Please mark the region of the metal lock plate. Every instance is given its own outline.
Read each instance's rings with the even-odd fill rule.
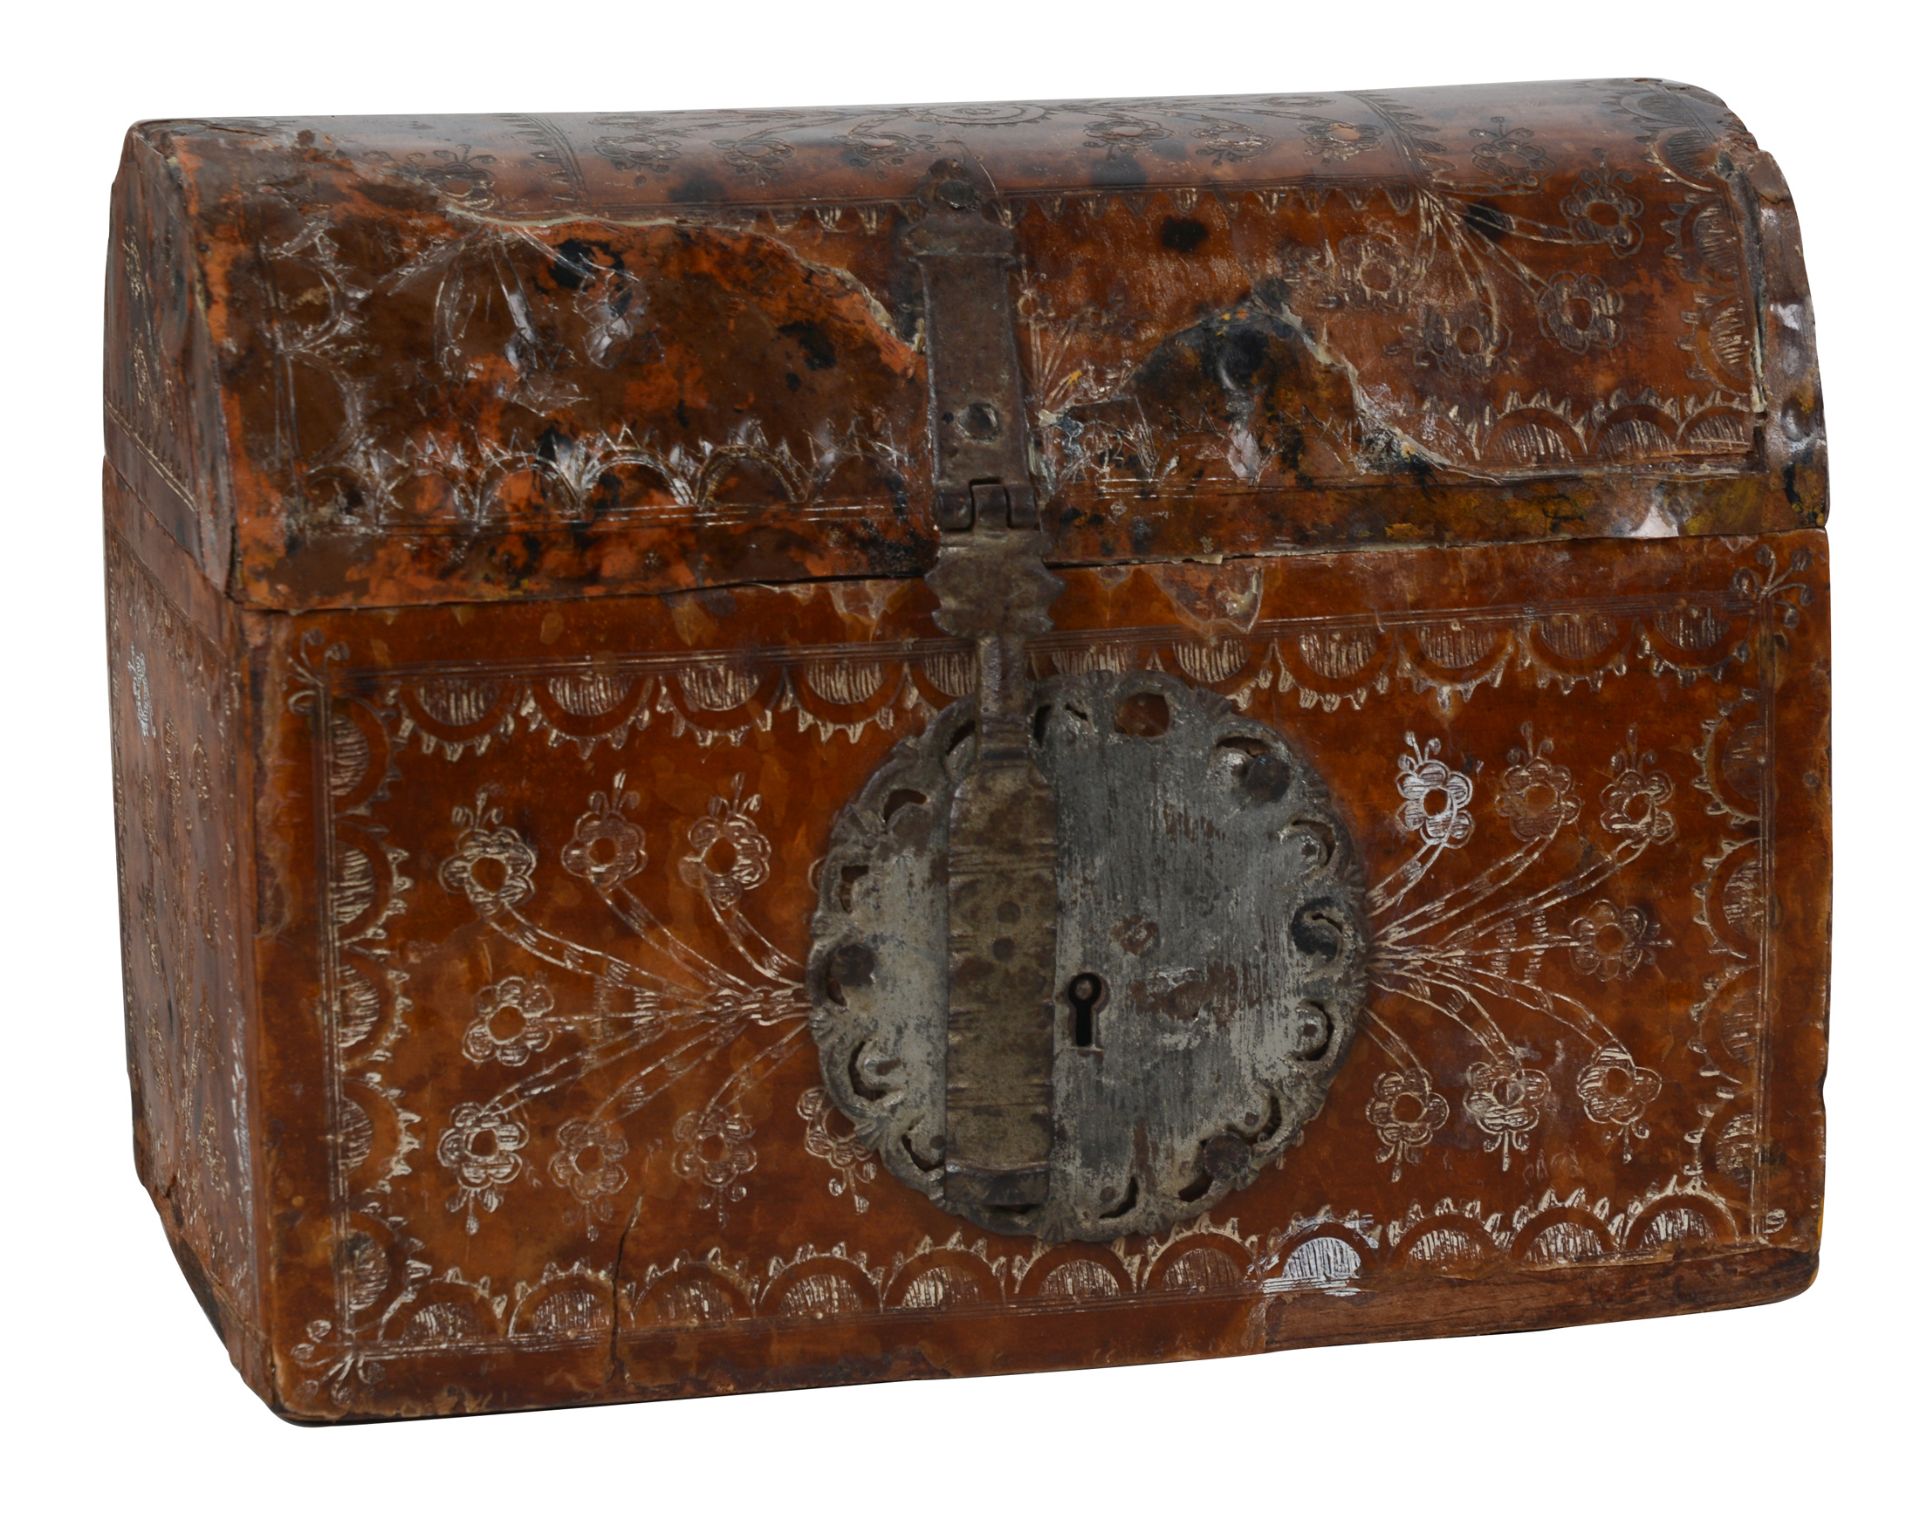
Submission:
[[[967,851],[955,845],[954,798],[977,767],[977,705],[956,703],[919,736],[898,746],[840,818],[821,872],[812,957],[813,1023],[826,1089],[893,1174],[954,1214],[998,1232],[1090,1241],[1161,1230],[1205,1210],[1278,1159],[1318,1110],[1357,1027],[1368,938],[1363,878],[1322,781],[1276,732],[1236,714],[1225,700],[1155,673],[1061,676],[1038,686],[1024,715],[1033,763],[1053,798],[1050,902],[1023,899],[1023,867],[1001,868],[993,901],[955,900]],[[989,1072],[1015,1108],[1005,1177],[954,1160],[949,1118],[975,1081],[955,1081],[957,997],[969,958],[1030,954],[1033,920],[1052,923],[1047,987],[1036,1008],[1016,1007],[1011,1022],[1023,1046],[993,1054]],[[1042,1115],[1044,1157],[1029,1164],[1034,1111]]]

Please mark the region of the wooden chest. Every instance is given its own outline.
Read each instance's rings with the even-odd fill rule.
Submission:
[[[1813,1278],[1821,1208],[1830,858],[1825,454],[1810,312],[1792,208],[1777,168],[1711,94],[1649,79],[1373,93],[723,113],[143,123],[130,133],[114,196],[105,375],[107,574],[126,1025],[138,1164],[189,1279],[245,1378],[275,1409],[305,1419],[385,1417],[1184,1357],[1648,1315],[1784,1298]]]

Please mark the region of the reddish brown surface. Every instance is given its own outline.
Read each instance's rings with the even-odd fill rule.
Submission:
[[[1618,83],[1286,104],[1244,122],[1220,102],[1053,109],[975,144],[1017,212],[1035,303],[1093,319],[1071,353],[1108,391],[1076,401],[1031,326],[1023,339],[1040,446],[1105,434],[1107,457],[1050,481],[1057,555],[1067,585],[1036,667],[1161,667],[1280,729],[1326,780],[1374,886],[1442,842],[1406,900],[1377,917],[1372,1019],[1298,1148],[1198,1224],[1109,1246],[1044,1246],[982,1234],[889,1179],[818,1104],[802,976],[814,865],[837,813],[893,744],[970,686],[970,652],[932,623],[915,301],[889,233],[947,126],[852,163],[865,116],[571,125],[580,153],[529,152],[538,119],[465,120],[396,144],[382,125],[169,127],[130,146],[109,346],[108,582],[130,1053],[142,1174],[242,1373],[278,1408],[306,1417],[379,1416],[1135,1360],[1614,1318],[1782,1298],[1811,1280],[1819,1237],[1828,934],[1827,582],[1822,451],[1805,299],[1778,177],[1703,95]],[[1624,299],[1615,344],[1569,352],[1533,317],[1506,325],[1495,373],[1476,381],[1413,343],[1443,286],[1344,298],[1284,269],[1290,252],[1396,235],[1399,199],[1439,231],[1493,132],[1539,185],[1476,195],[1532,229],[1554,223],[1599,152],[1641,205],[1634,248],[1526,237],[1530,270],[1592,274]],[[417,474],[384,513],[346,516],[316,486],[431,433],[478,433],[504,462],[540,434],[674,428],[665,372],[685,382],[692,433],[717,442],[728,410],[807,436],[850,406],[898,435],[884,487],[857,461],[822,519],[769,487],[759,445],[707,482],[735,500],[669,506],[629,469],[577,516],[529,469],[456,530]],[[474,231],[505,217],[604,233],[662,321],[595,360],[589,332],[612,278],[566,271],[518,237],[496,249],[552,323],[549,365],[522,367],[499,330],[501,265],[477,277],[457,367],[396,274],[438,248],[441,301]],[[1445,408],[1533,399],[1470,467],[1447,460]],[[307,364],[355,397],[362,449],[313,426]],[[1506,880],[1471,910],[1392,940],[1395,920],[1480,879]],[[1146,487],[1122,399],[1184,465]],[[352,289],[383,316],[322,335],[305,309]],[[1314,120],[1376,128],[1377,145],[1319,159]],[[1421,776],[1469,785],[1471,823],[1438,821]],[[1691,439],[1638,394],[1707,401]],[[1173,139],[1101,140],[1094,122],[1181,124]],[[1384,421],[1432,465],[1367,457]],[[1354,398],[1342,360],[1377,404],[1366,422],[1329,420]],[[1271,328],[1282,308],[1312,329],[1320,356]],[[1290,298],[1250,297],[1253,270],[1282,272]],[[204,270],[169,288],[190,230]]]

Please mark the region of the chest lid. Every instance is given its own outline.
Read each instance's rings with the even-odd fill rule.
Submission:
[[[1792,208],[1777,170],[1718,99],[1690,86],[1619,80],[1339,94],[697,113],[159,122],[131,130],[117,187],[108,290],[107,436],[110,461],[234,600],[274,610],[691,589],[747,582],[924,575],[979,462],[1026,494],[1053,565],[1203,558],[1370,544],[1747,533],[1820,523],[1825,513],[1825,459],[1811,323]],[[955,378],[978,383],[984,414],[956,404]]]

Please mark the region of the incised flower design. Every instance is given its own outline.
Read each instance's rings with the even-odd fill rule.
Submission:
[[[1551,763],[1552,741],[1543,739],[1536,749],[1530,724],[1523,729],[1525,745],[1508,753],[1509,767],[1503,774],[1495,800],[1496,812],[1508,821],[1516,835],[1525,842],[1551,837],[1580,814],[1581,800],[1572,790],[1570,771]]]
[[[492,1104],[466,1103],[455,1107],[448,1127],[440,1136],[437,1152],[439,1163],[453,1171],[459,1186],[447,1204],[449,1212],[465,1211],[468,1234],[478,1232],[477,1210],[491,1212],[499,1208],[502,1188],[517,1177],[525,1164],[520,1153],[530,1137],[527,1127],[512,1117],[510,1110]]]
[[[536,864],[536,853],[517,831],[501,823],[501,810],[489,806],[484,792],[472,809],[457,807],[452,818],[461,829],[453,854],[440,864],[439,880],[446,890],[464,895],[482,916],[491,916],[522,904],[533,892],[532,874]]]
[[[596,791],[589,798],[589,810],[576,820],[574,832],[560,854],[563,869],[604,891],[612,888],[645,868],[644,832],[624,816],[639,806],[639,795],[624,787],[625,773],[616,775],[612,794]]]
[[[1529,1135],[1538,1125],[1542,1108],[1550,1097],[1548,1077],[1540,1070],[1522,1065],[1515,1059],[1476,1062],[1467,1071],[1468,1092],[1464,1104],[1468,1117],[1486,1136],[1485,1149],[1500,1151],[1503,1170],[1508,1169],[1512,1154],[1528,1149]]]
[[[1583,240],[1608,245],[1616,255],[1627,255],[1639,247],[1643,236],[1635,220],[1645,208],[1643,202],[1625,190],[1629,178],[1624,173],[1611,171],[1603,166],[1582,172],[1579,186],[1562,201],[1561,208],[1575,234]]]
[[[1618,318],[1623,306],[1622,298],[1600,279],[1585,273],[1559,273],[1552,278],[1538,291],[1537,306],[1542,331],[1565,349],[1577,354],[1610,349],[1621,339]]]
[[[1323,161],[1343,162],[1376,147],[1381,142],[1381,131],[1377,126],[1356,124],[1339,120],[1316,118],[1300,124],[1310,152]]]
[[[1637,1064],[1624,1046],[1614,1042],[1599,1049],[1577,1079],[1576,1089],[1589,1119],[1618,1133],[1629,1159],[1631,1139],[1648,1137],[1648,1130],[1641,1118],[1662,1087],[1658,1073]]]
[[[1431,1078],[1423,1068],[1411,1067],[1384,1073],[1378,1077],[1366,1114],[1381,1143],[1376,1160],[1393,1162],[1392,1178],[1398,1181],[1404,1162],[1416,1162],[1450,1114],[1447,1102],[1433,1088]]]
[[[1436,365],[1451,376],[1478,381],[1491,375],[1503,360],[1509,336],[1484,305],[1472,303],[1446,310],[1427,308],[1422,312],[1418,337],[1420,359]]]
[[[477,1063],[492,1058],[512,1067],[524,1064],[531,1055],[549,1047],[557,1033],[549,1017],[555,1003],[544,985],[518,977],[512,977],[481,990],[475,998],[475,1018],[463,1038],[463,1052]]]
[[[597,1236],[599,1226],[613,1219],[612,1198],[627,1184],[628,1174],[621,1162],[629,1150],[628,1142],[616,1124],[601,1119],[574,1119],[562,1125],[557,1135],[558,1149],[548,1162],[548,1173],[580,1203],[587,1215],[589,1237]]]
[[[1549,156],[1533,142],[1533,130],[1523,127],[1510,127],[1506,118],[1497,116],[1490,118],[1491,127],[1470,129],[1470,137],[1476,141],[1471,155],[1475,168],[1509,190],[1530,189],[1538,185],[1538,174],[1549,162]]]
[[[1620,907],[1610,900],[1602,899],[1589,906],[1571,925],[1570,933],[1575,942],[1571,959],[1576,970],[1605,982],[1629,976],[1648,959],[1655,944],[1654,925],[1649,915],[1638,907]]]
[[[712,1105],[701,1111],[688,1113],[680,1118],[673,1129],[676,1148],[673,1163],[676,1174],[700,1187],[698,1207],[723,1211],[726,1205],[746,1196],[738,1180],[757,1165],[757,1156],[750,1144],[752,1125],[747,1119],[725,1108]]]
[[[1396,819],[1403,829],[1431,847],[1456,847],[1465,843],[1472,833],[1473,819],[1466,807],[1473,793],[1471,778],[1450,768],[1438,756],[1440,741],[1430,739],[1423,748],[1413,735],[1406,736],[1409,751],[1400,755],[1397,785],[1402,801]]]
[[[717,910],[728,910],[737,905],[743,893],[759,886],[770,873],[771,844],[750,816],[761,808],[760,794],[744,795],[740,778],[734,779],[731,798],[713,797],[708,815],[695,822],[688,834],[690,851],[680,862],[682,880],[704,891]]]
[[[1651,769],[1652,753],[1639,753],[1635,735],[1630,730],[1627,748],[1615,753],[1610,763],[1613,776],[1602,793],[1601,827],[1631,845],[1642,846],[1670,841],[1675,833],[1675,819],[1666,807],[1675,790],[1669,775]]]

